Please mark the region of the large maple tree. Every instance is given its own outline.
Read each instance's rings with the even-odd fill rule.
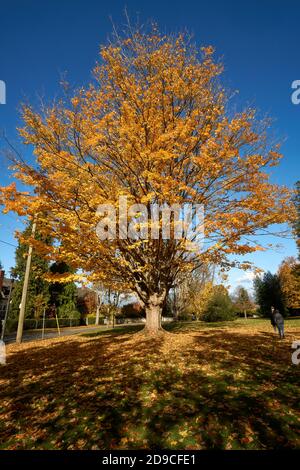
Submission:
[[[2,198],[7,210],[15,210],[32,218],[37,215],[39,230],[57,240],[53,247],[43,247],[40,242],[34,246],[42,254],[81,270],[92,280],[134,292],[144,305],[146,312],[146,331],[156,333],[161,327],[161,308],[178,275],[207,263],[213,263],[226,267],[235,264],[233,256],[252,252],[260,248],[251,236],[272,224],[285,222],[292,217],[289,190],[269,182],[268,168],[277,164],[281,157],[278,146],[269,142],[267,135],[269,121],[257,119],[255,110],[247,109],[241,112],[230,112],[227,94],[220,84],[221,64],[213,59],[213,49],[208,47],[197,50],[184,35],[173,36],[161,35],[155,27],[149,34],[137,31],[101,47],[99,64],[94,68],[94,83],[51,105],[36,111],[31,105],[23,108],[24,127],[19,131],[26,144],[32,146],[36,161],[33,165],[19,160],[15,165],[16,177],[35,190],[26,194],[19,192],[14,185],[2,189]],[[164,239],[160,230],[158,238],[124,239],[117,237],[101,241],[94,230],[101,217],[96,212],[99,204],[111,204],[118,209],[119,196],[127,196],[129,204],[145,204],[150,211],[151,204],[203,204],[205,212],[204,244],[201,250],[193,243],[187,243],[185,239]]]

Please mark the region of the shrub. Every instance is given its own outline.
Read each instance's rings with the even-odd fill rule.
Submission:
[[[207,322],[229,321],[234,320],[236,316],[234,312],[234,308],[230,298],[229,297],[228,293],[222,292],[216,292],[208,303],[208,304],[203,316],[203,320]]]
[[[177,320],[180,321],[192,321],[193,319],[193,314],[184,312],[182,313],[177,316]]]
[[[145,311],[143,307],[137,302],[132,302],[134,303],[129,303],[122,306],[120,315],[118,316],[121,318],[138,318],[145,317]]]
[[[84,322],[85,325],[95,325],[96,323],[96,316],[94,315],[87,315]],[[99,317],[99,325],[103,325],[104,323],[104,317]]]

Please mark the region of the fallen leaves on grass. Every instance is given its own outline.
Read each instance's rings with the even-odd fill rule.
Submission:
[[[68,337],[8,346],[8,365],[1,368],[0,391],[1,414],[0,418],[0,440],[2,449],[114,449],[129,448],[212,449],[238,449],[299,448],[299,369],[291,364],[290,339],[300,335],[300,328],[287,333],[287,340],[281,342],[264,326],[235,327],[184,330],[156,338],[142,335],[104,335],[100,337]]]

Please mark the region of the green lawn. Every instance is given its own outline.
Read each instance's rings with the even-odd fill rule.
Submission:
[[[169,332],[155,339],[135,332],[140,327],[119,327],[87,336],[68,337],[8,346],[8,365],[1,367],[0,392],[0,449],[136,449],[140,448],[199,449],[253,449],[298,448],[300,423],[299,400],[300,367],[291,363],[291,342],[296,339],[300,340],[300,320],[286,320],[286,339],[280,342],[267,320],[243,320],[209,325],[198,322],[166,325]]]
[[[168,331],[197,331],[205,329],[216,328],[223,328],[258,327],[256,328],[264,327],[268,327],[270,324],[270,320],[263,318],[249,318],[247,319],[242,318],[232,321],[214,322],[210,323],[201,321],[181,322],[173,322],[164,326]],[[285,320],[285,326],[289,328],[300,328],[300,318],[289,318]]]

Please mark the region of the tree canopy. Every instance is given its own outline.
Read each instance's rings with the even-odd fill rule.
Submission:
[[[19,130],[25,144],[32,146],[35,158],[34,165],[21,160],[15,161],[15,175],[21,182],[35,189],[31,193],[19,192],[14,184],[2,189],[2,201],[8,210],[14,210],[31,218],[39,214],[39,230],[57,241],[51,248],[33,242],[36,249],[57,261],[62,261],[97,281],[135,292],[145,307],[149,332],[160,328],[160,315],[163,304],[178,275],[212,262],[226,268],[233,265],[248,267],[248,263],[238,263],[233,255],[244,255],[260,248],[251,236],[274,223],[282,223],[292,218],[289,189],[270,183],[267,169],[280,161],[279,147],[268,140],[269,120],[258,120],[255,110],[249,109],[235,113],[229,111],[228,97],[219,80],[223,65],[213,59],[213,47],[197,49],[185,35],[161,35],[155,26],[150,32],[136,31],[123,38],[118,37],[101,48],[99,64],[94,69],[94,82],[79,91],[37,111],[30,104],[23,107],[24,126]],[[204,244],[202,249],[184,237],[164,239],[160,229],[158,238],[123,239],[117,236],[113,239],[99,240],[95,228],[102,216],[95,214],[100,204],[111,204],[118,210],[119,196],[126,196],[130,204],[145,204],[150,213],[146,231],[156,223],[151,217],[150,204],[203,204],[205,209]],[[128,223],[137,216],[131,215]]]
[[[300,310],[300,266],[296,259],[292,257],[287,257],[289,258],[284,259],[280,266],[279,265],[278,274],[284,298],[287,308],[291,311]]]

